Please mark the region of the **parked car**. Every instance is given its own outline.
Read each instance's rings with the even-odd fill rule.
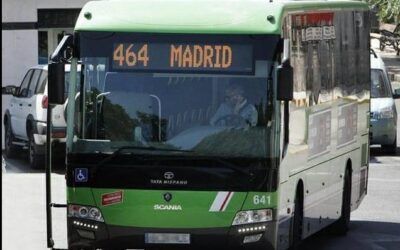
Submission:
[[[47,118],[48,98],[47,93],[47,65],[39,65],[29,69],[26,74],[20,86],[7,86],[2,88],[2,94],[10,94],[12,95],[4,116],[5,140],[5,155],[9,158],[16,157],[20,149],[28,149],[29,152],[28,157],[31,168],[39,168],[44,166],[44,161],[47,126],[46,122]],[[59,157],[65,155],[66,123],[64,108],[65,105],[57,105],[53,108],[52,115],[52,131],[53,145],[52,149],[60,152]],[[66,87],[66,93],[68,93],[69,74],[68,74],[70,66],[67,64],[65,69],[66,73],[65,83]]]
[[[397,89],[393,95],[392,87],[383,61],[379,56],[372,52],[371,57],[371,117],[370,121],[371,125],[371,139],[370,144],[377,144],[381,145],[383,150],[389,153],[395,153],[397,146],[397,112],[394,99],[400,98],[400,89]]]

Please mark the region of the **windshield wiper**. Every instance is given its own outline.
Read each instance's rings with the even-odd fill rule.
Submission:
[[[192,152],[194,151],[186,150],[175,149],[165,148],[159,148],[152,146],[123,146],[118,148],[110,155],[102,160],[94,167],[94,171],[96,172],[98,167],[100,167],[104,165],[106,163],[113,159],[117,156],[121,154],[122,151],[127,150],[135,150],[154,151],[160,151],[179,152]],[[132,154],[130,155],[134,155],[136,154]]]
[[[215,156],[211,156],[191,155],[184,155],[177,157],[170,158],[172,159],[170,160],[177,160],[181,159],[188,160],[188,159],[193,160],[198,160],[215,161],[221,164],[221,167],[224,168],[230,169],[245,175],[252,178],[254,174],[248,168],[244,168],[233,163],[221,157]],[[215,168],[209,165],[205,165],[204,168]]]
[[[152,146],[121,146],[123,147],[118,147],[116,151],[113,152],[113,154],[117,154],[124,150],[133,149],[143,150],[152,151],[168,151],[185,152],[194,152],[190,150],[185,150],[169,148],[160,148]]]
[[[244,174],[249,177],[253,177],[253,173],[248,169],[249,168],[243,169],[243,167],[237,165],[232,163],[231,162],[220,157],[211,157],[210,160],[214,160],[222,164],[223,164],[223,166],[229,169],[234,170],[240,173]]]

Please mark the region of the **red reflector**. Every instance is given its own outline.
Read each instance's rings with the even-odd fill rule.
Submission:
[[[48,107],[48,97],[49,96],[45,95],[42,97],[42,108],[47,109]]]
[[[60,131],[56,132],[52,132],[52,137],[55,138],[62,138],[66,137],[66,135],[65,131]]]
[[[121,203],[123,199],[123,191],[118,191],[116,192],[104,194],[102,196],[102,205],[105,206],[118,203]]]

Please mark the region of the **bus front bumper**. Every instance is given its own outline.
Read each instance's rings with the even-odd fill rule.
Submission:
[[[86,247],[93,248],[130,249],[150,249],[154,248],[159,249],[256,249],[274,249],[275,241],[275,222],[271,222],[251,225],[235,226],[228,228],[187,229],[171,229],[149,228],[142,228],[119,226],[108,225],[87,220],[68,218],[68,239],[69,249],[77,249]],[[150,234],[190,234],[190,244],[154,244],[146,243],[146,236]]]

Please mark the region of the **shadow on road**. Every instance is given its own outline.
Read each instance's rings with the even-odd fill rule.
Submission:
[[[347,250],[345,249],[360,250],[376,250],[374,249],[396,250],[400,249],[400,223],[365,221],[351,221],[347,235],[343,236],[336,236],[329,232],[329,228],[323,230],[304,241],[300,249],[303,250],[327,250],[340,249]]]
[[[396,153],[395,154],[391,154],[384,151],[381,147],[377,146],[374,146],[370,147],[370,162],[373,163],[380,163],[380,161],[375,157],[386,156],[396,157],[400,156],[400,147],[397,147]]]

